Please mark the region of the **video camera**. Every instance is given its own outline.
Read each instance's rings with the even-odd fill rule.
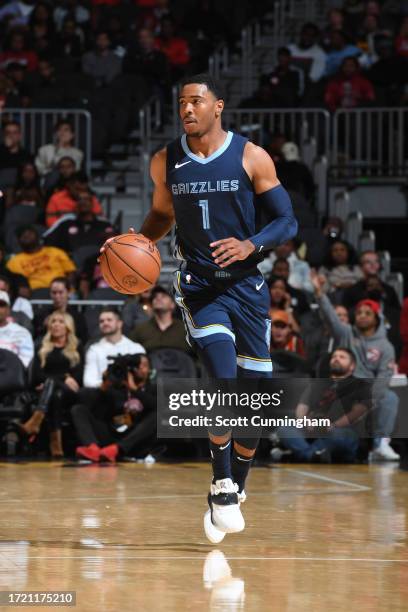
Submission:
[[[127,355],[108,356],[108,361],[112,361],[108,366],[104,379],[112,384],[113,387],[118,388],[122,388],[127,381],[129,371],[130,373],[140,366],[141,354],[125,354]]]

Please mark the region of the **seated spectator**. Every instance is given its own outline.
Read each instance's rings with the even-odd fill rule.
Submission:
[[[43,212],[44,208],[44,195],[41,186],[37,170],[33,162],[27,161],[18,168],[16,181],[14,187],[9,188],[6,193],[6,207],[17,205],[32,206],[38,208],[39,211]]]
[[[109,85],[121,72],[121,60],[111,49],[111,42],[108,32],[102,31],[96,35],[95,44],[95,49],[84,54],[82,61],[82,69],[84,73],[94,78],[96,86],[101,87]]]
[[[48,54],[52,56],[54,54],[55,34],[55,29],[52,11],[53,9],[48,2],[40,2],[36,2],[35,9],[31,12],[29,23],[31,43],[33,49],[38,55],[43,54],[43,55]]]
[[[304,339],[305,349],[309,362],[313,367],[314,372],[319,369],[319,360],[336,349],[338,345],[330,327],[325,319],[320,314],[319,310],[312,310],[310,316],[306,321],[302,320],[302,336]],[[342,323],[349,324],[350,320],[347,308],[341,305],[337,305],[333,307],[337,316]],[[317,376],[323,377],[324,373],[317,371]]]
[[[92,195],[87,191],[79,193],[77,197],[77,204],[75,213],[70,214],[63,217],[42,235],[46,245],[51,246],[57,246],[72,255],[82,247],[88,247],[95,246],[95,255],[107,239],[116,233],[111,223],[104,219],[97,217],[93,212],[93,204]]]
[[[90,12],[85,6],[76,0],[68,0],[70,1],[58,5],[55,9],[53,15],[56,26],[58,30],[61,30],[67,18],[71,19],[81,26],[85,26],[90,21]]]
[[[326,276],[327,284],[325,290],[332,292],[337,290],[344,290],[350,287],[360,280],[363,276],[360,266],[356,262],[356,256],[354,250],[349,243],[343,240],[336,240],[331,244],[329,252],[324,264],[319,270],[319,274]],[[340,296],[344,295],[342,291]]]
[[[331,424],[324,437],[319,437],[319,430],[313,428],[280,427],[277,431],[281,444],[287,449],[292,450],[294,461],[309,461],[319,463],[330,463],[332,459],[342,463],[355,463],[359,442],[358,436],[352,425],[370,411],[372,407],[371,392],[371,385],[358,379],[354,375],[356,364],[356,359],[353,353],[349,348],[340,347],[333,352],[330,361],[330,373],[329,378],[319,380],[307,386],[296,408],[296,418],[330,418]]]
[[[77,172],[66,181],[66,187],[60,191],[54,193],[51,197],[46,207],[46,226],[50,227],[63,216],[70,213],[75,212],[77,205],[77,197],[79,192],[90,191],[89,186],[88,178],[85,173]],[[102,215],[102,206],[96,197],[92,195],[93,206],[92,211],[95,215]]]
[[[308,23],[303,26],[300,35],[299,44],[290,44],[288,48],[292,56],[292,64],[297,66],[303,70],[306,78],[313,82],[319,81],[324,74],[326,63],[326,54],[317,43],[319,35],[319,29],[314,23]]]
[[[32,290],[49,287],[53,279],[60,276],[65,276],[72,278],[76,269],[75,265],[64,251],[55,247],[41,246],[39,234],[35,226],[30,225],[26,226],[21,226],[17,234],[18,239],[22,252],[11,257],[7,264],[7,269],[13,273],[23,275],[27,280]]]
[[[34,51],[28,48],[25,37],[25,32],[18,30],[12,30],[9,35],[4,47],[3,51],[0,55],[0,70],[5,70],[10,63],[19,63],[25,66],[28,72],[37,70],[38,64],[38,56]]]
[[[379,256],[376,251],[364,251],[360,256],[360,268],[363,276],[364,277],[344,292],[344,305],[349,309],[354,308],[357,303],[362,300],[367,298],[374,299],[378,301],[383,301],[384,305],[391,307],[389,308],[400,309],[400,304],[399,299],[394,288],[386,282],[381,281],[381,294],[368,295],[367,290],[367,280],[373,277],[378,277],[381,270],[381,265]]]
[[[327,51],[329,50],[331,42],[331,35],[333,31],[344,30],[345,28],[345,18],[344,14],[342,10],[338,8],[333,8],[329,10],[328,17],[328,23],[326,27],[322,30],[321,35],[321,44],[324,50]]]
[[[160,348],[173,348],[182,350],[186,352],[191,352],[185,337],[185,329],[181,320],[174,318],[174,313],[176,305],[171,294],[159,285],[153,288],[151,295],[151,303],[153,312],[153,316],[147,321],[136,326],[131,334],[132,341],[141,343],[147,351]]]
[[[122,334],[123,322],[119,313],[114,309],[107,307],[99,314],[99,327],[102,337],[98,342],[91,344],[86,353],[85,359],[84,386],[94,388],[99,387],[102,382],[103,374],[106,370],[108,366],[108,357],[112,356],[141,353],[145,353],[145,349],[141,344],[132,341]]]
[[[8,65],[3,78],[7,79],[10,88],[7,94],[3,107],[14,107],[19,106],[26,107],[31,105],[29,88],[27,85],[27,71],[24,65],[17,63],[10,63]]]
[[[293,310],[296,318],[309,311],[309,306],[307,296],[304,292],[291,286],[288,281],[290,274],[290,266],[288,260],[284,258],[279,258],[275,260],[272,269],[272,276],[286,280],[286,289],[291,298],[290,306]]]
[[[281,47],[278,51],[278,64],[270,74],[261,77],[261,86],[266,85],[269,89],[269,106],[277,108],[282,107],[292,107],[297,106],[304,89],[304,75],[302,70],[291,65],[291,53],[287,47]]]
[[[308,263],[299,259],[296,253],[296,245],[295,240],[291,239],[276,247],[274,251],[264,261],[260,263],[258,267],[263,274],[268,275],[272,268],[273,264],[277,258],[283,258],[287,260],[290,266],[290,273],[288,281],[291,286],[300,290],[312,292],[313,288],[310,277],[310,268]]]
[[[395,41],[395,49],[397,56],[407,59],[408,57],[408,15],[403,20],[400,28],[399,33]]]
[[[273,351],[281,350],[290,351],[300,356],[305,357],[304,343],[298,334],[293,331],[290,320],[289,313],[283,310],[274,310],[270,313],[271,319],[271,335],[270,350]]]
[[[75,161],[77,170],[81,168],[84,153],[73,145],[75,135],[71,123],[66,120],[61,120],[54,126],[55,144],[48,144],[41,147],[38,151],[35,161],[38,170],[41,176],[44,176],[53,170],[60,159],[64,157],[69,157]]]
[[[93,395],[83,393],[82,402],[72,407],[72,416],[80,445],[76,450],[77,456],[95,462],[104,461],[115,462],[124,456],[135,455],[147,455],[156,443],[156,388],[150,381],[150,365],[148,357],[142,353],[133,356],[136,363],[128,373],[127,378],[119,388],[110,380],[109,373],[105,373],[104,380],[100,388]]]
[[[172,80],[177,80],[184,75],[190,60],[190,50],[186,39],[176,35],[174,22],[172,18],[168,16],[164,16],[161,22],[161,29],[160,34],[155,41],[155,45],[157,49],[166,55],[172,72]]]
[[[91,291],[99,289],[107,289],[111,287],[106,281],[102,273],[100,264],[95,255],[91,255],[90,257],[86,258],[81,267],[79,274],[79,284],[78,288],[82,299],[88,299]]]
[[[168,89],[170,82],[170,69],[168,60],[166,56],[163,52],[156,48],[154,35],[149,29],[141,29],[138,33],[137,43],[129,45],[123,61],[123,72],[142,76],[154,91],[164,94]]]
[[[0,275],[2,278],[6,278],[9,283],[11,292],[13,296],[17,296],[21,295],[23,297],[30,298],[30,288],[27,279],[21,274],[14,274],[7,268],[7,264],[5,258],[5,249],[4,245],[0,243]]]
[[[375,415],[374,434],[374,447],[372,458],[379,460],[394,461],[399,459],[399,455],[390,447],[389,443],[394,427],[398,411],[398,396],[389,389],[389,383],[394,372],[395,360],[395,354],[391,343],[387,340],[384,326],[380,314],[380,304],[372,300],[363,300],[356,305],[354,325],[344,323],[340,321],[331,303],[323,291],[324,280],[316,274],[312,274],[312,278],[315,289],[315,295],[324,316],[338,345],[351,349],[356,357],[355,377],[373,380],[373,395]]]
[[[288,313],[291,326],[294,331],[299,332],[299,325],[294,315],[292,304],[292,298],[289,291],[289,285],[284,278],[271,276],[268,282],[270,295],[270,308],[269,313],[270,317],[274,311],[284,311]]]
[[[0,275],[0,290],[8,294],[10,303],[10,315],[9,320],[20,325],[28,330],[31,335],[33,332],[33,326],[32,322],[34,317],[33,309],[30,301],[26,298],[19,296],[16,297],[13,293],[11,288],[11,284],[8,278]]]
[[[69,300],[71,288],[69,281],[66,277],[58,277],[53,279],[50,286],[50,297],[52,301],[51,305],[43,307],[36,315],[34,320],[35,334],[36,338],[45,334],[48,322],[48,319],[53,312],[68,313],[72,318],[75,326],[74,330],[77,337],[81,339],[82,346],[86,344],[88,337],[88,332],[85,318],[81,312],[75,307],[69,304]]]
[[[292,142],[287,142],[281,147],[282,158],[276,162],[276,172],[280,181],[288,191],[302,195],[310,203],[313,199],[315,190],[314,179],[308,167],[301,160],[298,146]]]
[[[330,111],[334,112],[339,108],[355,108],[361,106],[367,106],[375,101],[375,94],[374,89],[370,81],[361,74],[360,66],[358,60],[354,57],[348,57],[343,60],[338,74],[328,82],[325,94],[325,102]]]
[[[358,57],[361,53],[359,48],[349,43],[347,35],[344,31],[337,30],[332,32],[330,49],[327,56],[325,72],[325,76],[331,76],[337,73],[342,64],[344,59],[348,57]]]
[[[372,65],[367,74],[368,77],[375,87],[377,104],[387,106],[394,106],[400,104],[403,91],[404,85],[407,80],[406,73],[406,59],[401,56],[394,55],[393,41],[388,37],[384,37],[377,42],[377,48],[378,60]]]
[[[31,368],[31,376],[33,387],[42,393],[30,419],[23,424],[19,424],[19,431],[32,441],[39,432],[46,416],[50,431],[50,448],[51,458],[59,459],[64,456],[61,431],[63,418],[77,399],[77,394],[82,382],[83,361],[82,352],[79,342],[74,330],[74,323],[72,317],[66,313],[56,312],[50,315],[47,325],[47,332],[35,354]]]
[[[12,0],[0,8],[0,22],[7,22],[9,27],[22,26],[26,26],[28,23],[30,15],[34,7],[34,3],[33,0]]]
[[[3,127],[3,141],[0,147],[0,170],[11,169],[15,169],[17,174],[17,168],[26,162],[31,161],[31,155],[22,147],[22,134],[20,124],[14,121],[8,121]]]
[[[65,190],[68,180],[76,173],[76,166],[74,160],[70,157],[62,157],[57,163],[55,169],[46,176],[44,182],[44,190],[48,198],[49,199],[54,192]]]
[[[36,107],[51,106],[60,107],[64,105],[64,99],[66,86],[66,82],[61,73],[57,72],[50,60],[42,57],[39,62],[38,70],[35,74],[30,74],[28,79],[26,79],[26,85],[28,90],[32,105]]]
[[[84,41],[84,35],[76,20],[69,15],[67,15],[63,21],[61,30],[57,38],[55,56],[60,59],[63,59],[72,70],[76,71],[80,69],[80,59],[83,51]]]
[[[22,326],[10,320],[10,299],[9,294],[5,291],[0,291],[0,349],[9,350],[17,355],[26,368],[33,358],[34,350],[33,340],[31,334]]]
[[[151,299],[152,290],[149,289],[136,296],[128,296],[122,309],[122,316],[124,327],[130,331],[139,323],[149,320],[153,314]]]

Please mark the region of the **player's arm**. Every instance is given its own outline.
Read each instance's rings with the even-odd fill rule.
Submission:
[[[236,261],[244,260],[254,252],[259,252],[270,249],[295,236],[297,232],[297,222],[294,216],[292,205],[288,194],[277,178],[274,163],[265,150],[251,143],[247,143],[244,150],[243,165],[253,185],[256,197],[256,205],[262,206],[273,219],[270,223],[263,227],[261,231],[241,242],[235,238],[226,238],[210,244],[211,247],[216,247],[212,254],[216,262],[222,269]]]
[[[297,233],[298,226],[293,210],[291,201],[288,193],[278,180],[274,163],[268,153],[262,148],[251,143],[247,143],[244,153],[243,165],[252,182],[256,196],[256,204],[263,208],[273,220],[261,229],[259,233],[249,238],[257,252],[270,249],[294,237]]]
[[[165,236],[171,229],[174,223],[175,219],[172,197],[171,193],[166,184],[166,150],[162,149],[154,155],[151,161],[151,177],[154,184],[154,188],[152,206],[142,225],[139,232],[154,242],[158,241]]]

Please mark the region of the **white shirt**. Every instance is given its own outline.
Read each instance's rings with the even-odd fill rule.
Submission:
[[[308,74],[311,81],[316,82],[323,76],[326,66],[326,53],[316,44],[306,49],[301,48],[295,44],[290,44],[288,47],[292,56],[292,60],[295,65],[299,66],[300,65],[295,61],[298,60],[300,64],[303,60],[311,60],[311,65]]]
[[[76,170],[80,170],[83,159],[83,152],[75,147],[63,147],[59,148],[53,144],[48,144],[41,147],[40,148],[35,159],[35,164],[40,175],[42,176],[52,171],[62,157],[70,157],[75,162]]]
[[[290,267],[290,274],[287,282],[294,288],[313,293],[314,289],[311,280],[311,271],[308,263],[298,258],[293,251],[287,259]],[[273,251],[267,258],[258,265],[258,268],[262,274],[267,275],[271,272],[274,263],[277,258]]]
[[[0,349],[6,349],[16,354],[21,360],[25,367],[27,367],[31,361],[34,355],[34,346],[32,337],[28,330],[18,324],[10,321],[6,326],[0,326]]]
[[[113,356],[129,354],[145,353],[146,351],[142,345],[134,342],[125,336],[122,336],[120,342],[113,343],[104,338],[90,346],[86,353],[85,360],[85,366],[83,382],[85,387],[95,388],[100,386],[102,382],[102,376],[109,364],[108,360],[108,356]]]

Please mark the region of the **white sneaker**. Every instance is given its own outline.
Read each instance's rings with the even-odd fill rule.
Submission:
[[[211,484],[210,492],[208,496],[209,511],[207,511],[204,517],[204,528],[207,538],[213,543],[217,543],[221,542],[226,533],[235,533],[243,530],[245,526],[245,522],[240,509],[240,505],[246,498],[245,491],[238,495],[238,485],[229,478],[225,479],[217,480],[215,484]]]
[[[208,509],[204,516],[204,530],[207,537],[211,543],[216,544],[220,543],[224,538],[227,532],[218,528],[213,522],[211,509]],[[245,502],[247,497],[244,489],[241,493],[237,492],[238,500],[238,505]],[[236,483],[234,486],[237,487]]]
[[[393,450],[389,443],[389,438],[381,438],[380,444],[370,453],[370,461],[400,461],[400,455]]]
[[[219,529],[213,524],[211,516],[211,511],[209,508],[204,515],[204,528],[205,534],[207,538],[210,542],[214,544],[218,544],[225,538],[226,532]]]

